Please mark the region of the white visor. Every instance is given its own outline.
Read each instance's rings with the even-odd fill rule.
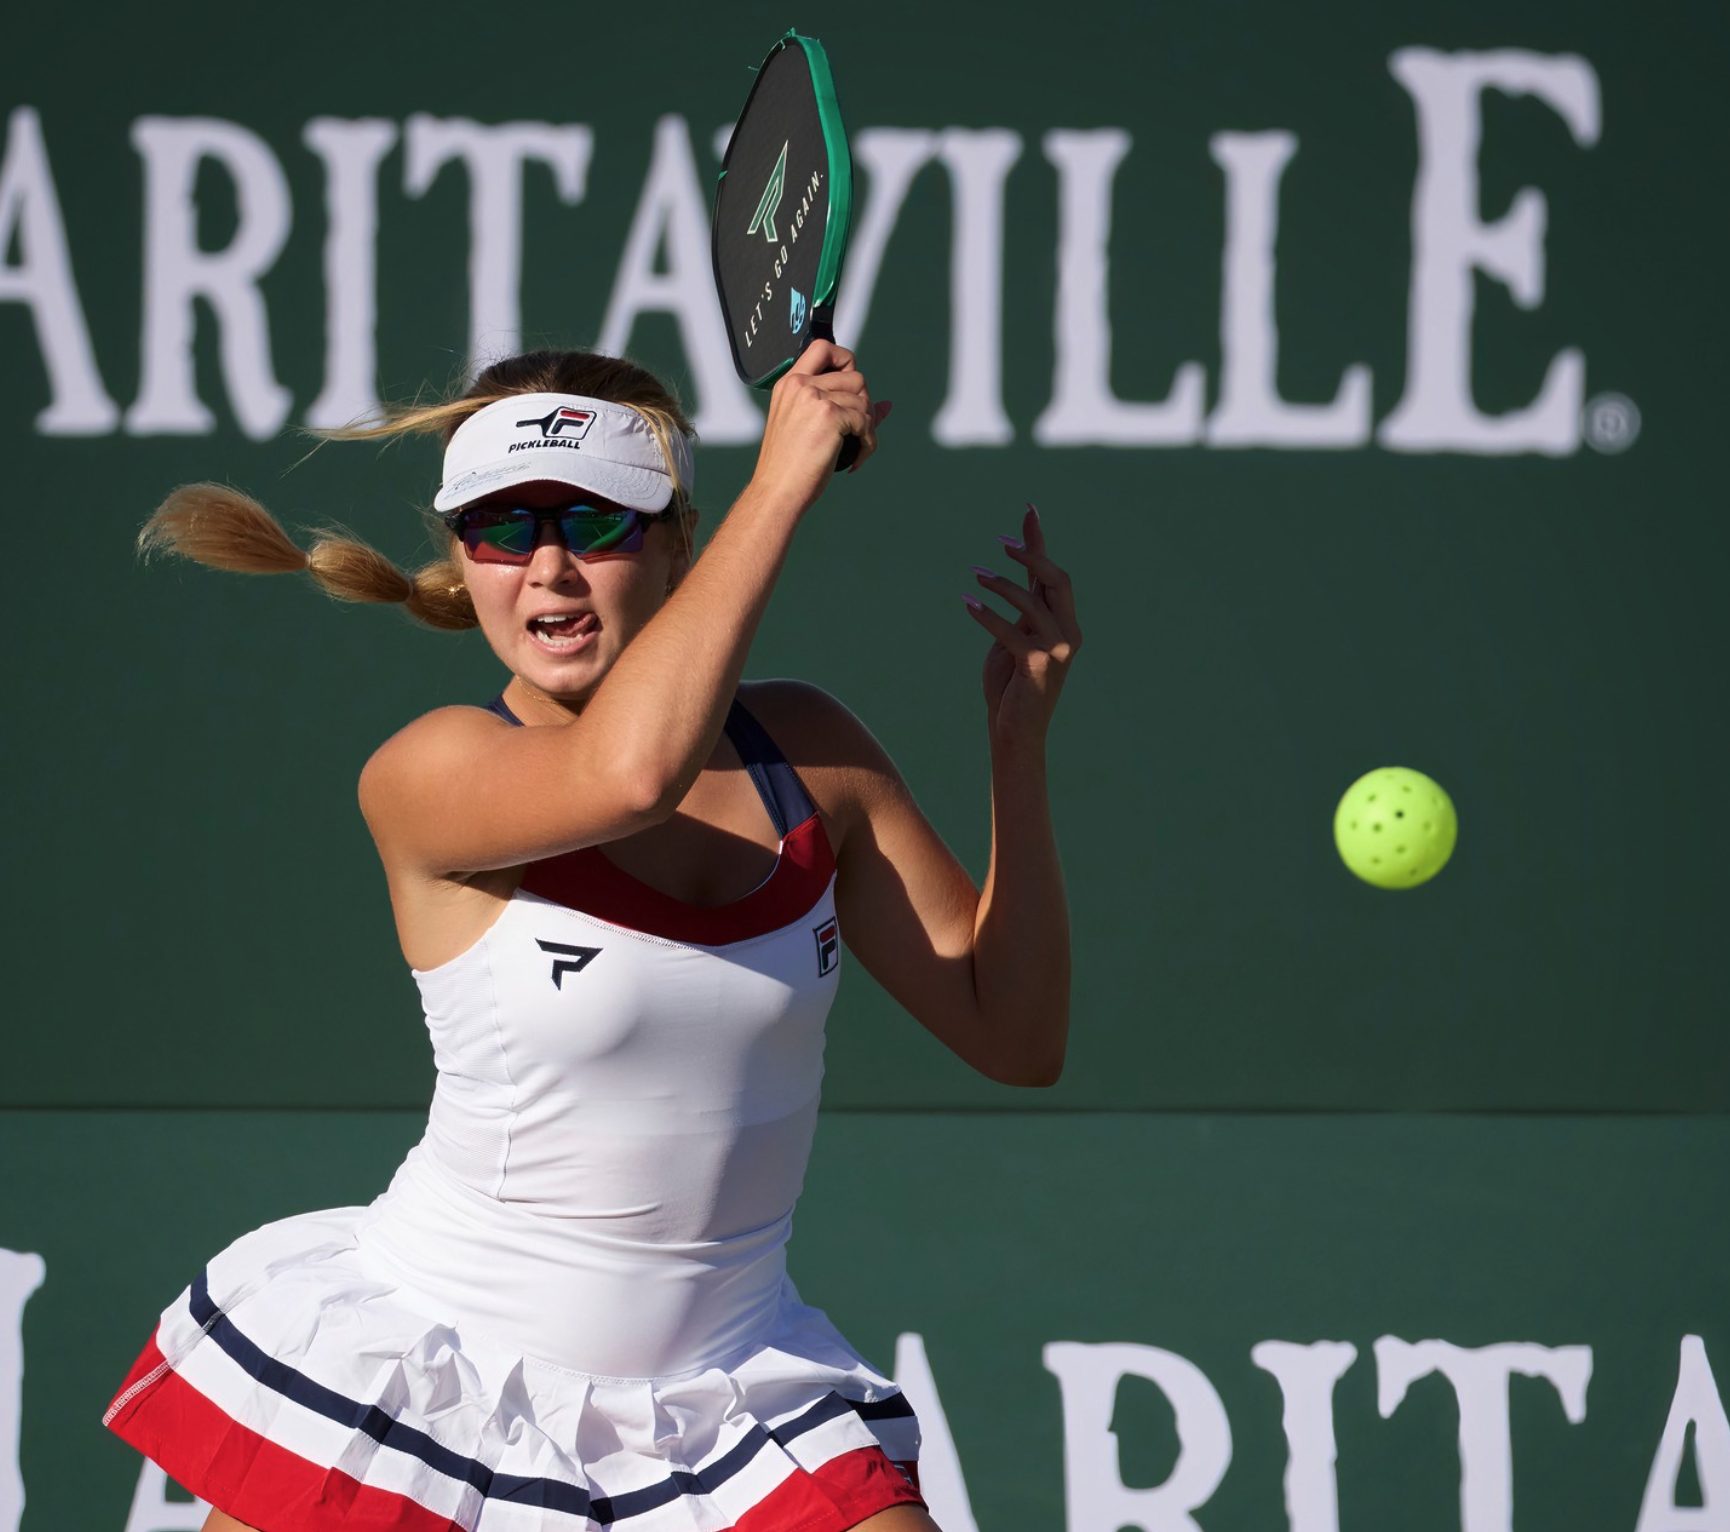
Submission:
[[[644,417],[632,409],[607,401],[569,394],[535,393],[514,395],[488,405],[466,419],[455,431],[445,452],[442,483],[433,503],[436,511],[447,512],[496,491],[532,481],[557,481],[590,491],[620,505],[643,511],[663,511],[672,499],[674,484],[659,443]],[[671,443],[680,485],[689,497],[694,476],[689,442],[675,430]]]

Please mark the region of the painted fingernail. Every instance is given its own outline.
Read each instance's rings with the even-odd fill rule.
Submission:
[[[890,414],[894,406],[893,400],[884,400],[880,402],[880,409],[879,420],[886,420]]]
[[[972,610],[977,612],[983,610],[983,603],[976,599],[970,595],[964,595],[963,599],[965,604]]]
[[[983,579],[993,579],[998,578],[996,572],[986,567],[975,564],[968,566],[976,575]]]
[[[1037,507],[1031,502],[1027,502],[1027,509],[1037,522],[1040,518]]]
[[[995,534],[996,538],[1008,548],[1018,551],[1024,551],[1024,543],[1020,539],[1004,534]]]

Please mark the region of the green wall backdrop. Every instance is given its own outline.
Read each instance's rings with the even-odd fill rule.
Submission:
[[[433,447],[314,446],[308,429],[457,382],[472,361],[540,342],[624,349],[676,382],[702,430],[697,493],[710,529],[751,473],[760,406],[732,377],[708,282],[707,195],[753,62],[789,23],[826,40],[853,138],[859,194],[838,330],[896,412],[867,474],[836,484],[804,526],[750,670],[811,678],[843,697],[884,740],[950,844],[981,873],[987,846],[979,636],[958,599],[1031,498],[1076,582],[1087,637],[1051,745],[1078,969],[1070,1059],[1058,1087],[1015,1092],[971,1075],[853,968],[830,1023],[825,1117],[793,1248],[801,1290],[922,1397],[944,1529],[1439,1529],[1730,1530],[1730,1427],[1710,1365],[1730,1366],[1727,909],[1725,388],[1724,7],[1435,3],[907,6],[807,15],[755,4],[642,13],[311,2],[270,14],[177,0],[20,15],[0,56],[0,426],[13,459],[4,770],[13,886],[0,1134],[0,1532],[197,1526],[98,1418],[158,1311],[216,1247],[271,1216],[371,1199],[420,1128],[434,1075],[353,788],[384,736],[432,705],[488,697],[502,679],[483,642],[328,603],[307,585],[136,562],[131,538],[168,487],[198,477],[241,483],[298,526],[340,521],[407,562],[439,469]],[[1435,883],[1394,896],[1355,882],[1331,847],[1332,805],[1361,771],[1395,762],[1432,773],[1461,809],[1459,852]]]

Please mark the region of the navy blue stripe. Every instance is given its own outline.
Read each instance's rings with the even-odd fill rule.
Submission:
[[[483,705],[509,723],[516,726],[521,726],[521,721],[505,701],[502,693]]]
[[[240,1367],[262,1385],[308,1409],[427,1464],[448,1477],[476,1488],[484,1497],[586,1516],[605,1526],[665,1505],[685,1494],[710,1492],[744,1469],[771,1441],[783,1445],[850,1410],[865,1420],[912,1417],[912,1407],[899,1393],[879,1401],[851,1401],[833,1391],[773,1431],[758,1425],[720,1459],[700,1472],[676,1471],[659,1483],[618,1496],[591,1498],[582,1488],[556,1480],[503,1474],[443,1447],[423,1432],[394,1419],[377,1406],[349,1399],[268,1355],[242,1333],[209,1297],[207,1272],[201,1271],[192,1283],[190,1309],[193,1318]]]
[[[730,708],[725,729],[758,791],[779,835],[784,838],[792,828],[811,818],[816,810],[801,781],[762,725],[736,698]]]

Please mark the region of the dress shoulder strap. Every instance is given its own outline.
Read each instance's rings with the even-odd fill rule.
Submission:
[[[778,834],[784,838],[790,830],[813,817],[817,810],[805,787],[763,726],[735,695],[723,727],[753,783]],[[522,724],[500,694],[483,705],[512,725]]]
[[[779,835],[785,838],[790,830],[815,816],[816,807],[798,776],[762,725],[735,696],[724,726],[726,733],[750,776]]]

